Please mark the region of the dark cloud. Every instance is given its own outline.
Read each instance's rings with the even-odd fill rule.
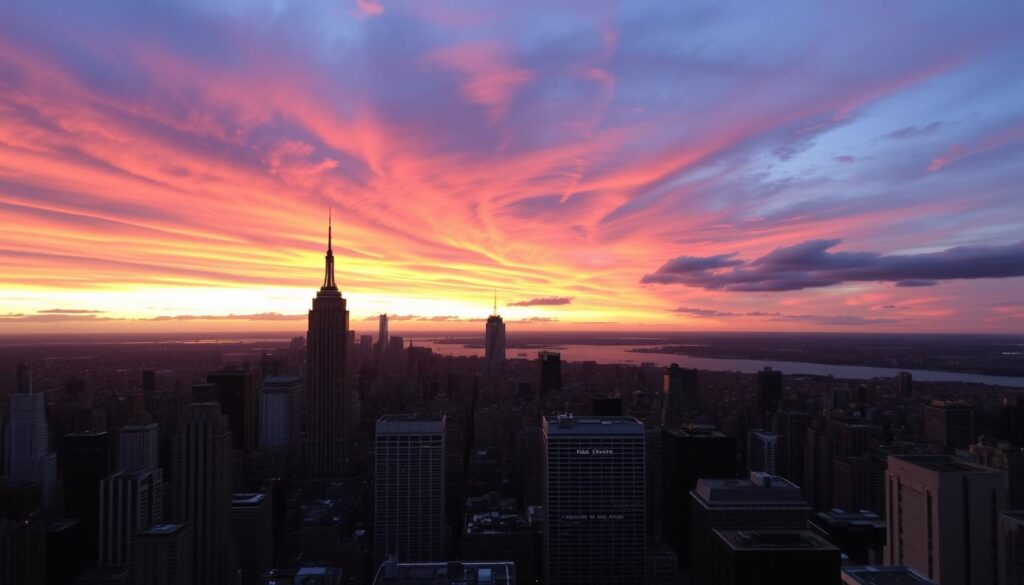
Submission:
[[[934,253],[887,255],[871,252],[830,252],[840,241],[839,239],[808,241],[775,250],[759,258],[749,261],[735,259],[736,253],[706,257],[679,257],[668,261],[656,271],[643,277],[641,284],[673,284],[733,292],[787,291],[830,286],[847,282],[892,282],[901,287],[931,286],[942,280],[1024,277],[1024,241],[1002,246],[957,247]]]
[[[849,155],[841,155],[833,157],[835,161],[842,163],[852,163],[856,161],[856,157]]]
[[[537,297],[529,300],[509,303],[508,306],[524,307],[535,306],[550,306],[567,305],[571,303],[574,297],[562,297],[553,296],[549,297]]]
[[[46,309],[37,311],[37,313],[44,314],[98,314],[103,313],[106,311],[96,310],[74,309],[66,309],[54,308],[52,309]]]
[[[773,312],[754,311],[750,312],[733,312],[699,308],[685,307],[679,307],[670,311],[700,318],[747,317],[764,317],[770,321],[789,322],[800,322],[831,326],[846,326],[885,325],[897,323],[906,320],[883,318],[866,318],[844,315],[814,315],[806,314],[792,315]]]
[[[895,130],[885,135],[886,138],[897,140],[901,140],[920,136],[931,133],[939,129],[942,125],[942,121],[936,121],[921,127],[911,125]]]

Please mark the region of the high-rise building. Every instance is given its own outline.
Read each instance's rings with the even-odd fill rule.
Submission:
[[[71,518],[82,518],[84,531],[90,536],[84,543],[84,552],[89,560],[96,561],[99,552],[96,539],[91,537],[99,532],[99,516],[100,486],[102,480],[114,471],[112,447],[110,433],[86,431],[66,434],[61,438],[58,459],[63,484],[64,500],[64,516]]]
[[[487,318],[485,328],[485,369],[488,375],[497,376],[503,374],[506,356],[506,337],[505,325],[502,318],[497,312],[496,299],[495,295],[494,308],[491,315]]]
[[[376,422],[374,490],[375,556],[379,562],[392,555],[409,562],[442,560],[444,553],[445,485],[445,433],[446,419],[442,416],[418,415],[385,415]]]
[[[540,363],[540,375],[539,396],[544,397],[553,391],[560,391],[562,386],[560,353],[552,351],[542,351],[538,353],[538,359]]]
[[[913,379],[910,372],[903,371],[897,374],[896,378],[899,395],[905,398],[911,398],[913,394]]]
[[[55,454],[48,449],[48,428],[45,411],[45,397],[44,393],[18,392],[11,396],[4,446],[5,450],[5,461],[4,470],[9,483],[36,483],[40,485],[44,510],[55,510],[57,503],[57,459]]]
[[[931,400],[925,407],[925,427],[924,432],[926,439],[950,451],[959,448],[966,448],[976,440],[974,429],[974,409],[970,404],[961,401]]]
[[[849,511],[838,509],[818,512],[812,516],[808,523],[809,528],[819,533],[840,549],[849,559],[851,563],[867,565],[878,565],[882,564],[886,533],[885,522],[881,516],[869,511]]]
[[[714,546],[714,530],[801,530],[805,528],[810,508],[803,498],[799,487],[780,477],[756,472],[750,474],[750,479],[700,479],[691,494],[690,549],[691,583],[708,583],[711,575],[709,559]]]
[[[663,389],[661,423],[664,429],[675,429],[683,426],[685,413],[696,407],[699,396],[698,391],[698,370],[681,368],[674,362],[665,372],[663,376]]]
[[[136,468],[128,471],[118,471],[102,480],[100,488],[99,564],[105,566],[130,566],[133,537],[163,520],[163,483],[161,469]]]
[[[276,452],[288,452],[294,447],[298,434],[298,420],[296,402],[301,392],[301,379],[297,376],[272,376],[264,379],[261,400],[259,446],[261,450]]]
[[[747,472],[763,472],[773,475],[777,474],[779,465],[779,437],[774,433],[758,430],[747,432]]]
[[[747,585],[753,583],[787,585],[838,585],[840,581],[840,568],[841,554],[838,548],[819,536],[807,530],[714,530],[713,545],[711,552],[710,585]]]
[[[841,584],[846,585],[937,585],[935,581],[927,578],[911,568],[904,566],[843,566],[841,576]]]
[[[687,425],[679,429],[666,429],[662,430],[663,474],[664,527],[663,536],[676,553],[682,566],[689,566],[689,544],[690,506],[689,499],[683,495],[694,489],[699,478],[732,478],[736,476],[735,439],[710,426],[700,425]]]
[[[1001,471],[979,466],[942,455],[894,455],[889,457],[886,479],[886,520],[888,535],[885,550],[885,564],[910,566],[942,585],[996,585],[998,568],[994,553],[997,549],[998,516],[1005,507],[1005,474]]]
[[[158,458],[159,448],[159,429],[156,423],[135,425],[127,425],[122,428],[119,439],[119,468],[125,470],[133,470],[137,469],[156,470],[159,464]]]
[[[133,545],[133,577],[135,585],[194,585],[194,581],[192,531],[188,524],[180,523],[165,523],[152,526],[135,537]]]
[[[805,450],[807,439],[807,427],[810,426],[811,418],[810,413],[794,411],[783,411],[776,414],[774,429],[776,433],[780,435],[779,446],[780,450],[779,465],[779,475],[798,485],[802,485],[804,481],[805,459]]]
[[[239,565],[241,572],[241,585],[257,585],[260,576],[270,569],[274,556],[273,535],[273,520],[270,496],[262,493],[237,493],[232,496],[231,513],[232,534],[239,551]]]
[[[346,350],[349,326],[349,316],[344,299],[335,283],[334,260],[331,242],[331,226],[325,262],[325,274],[323,284],[313,301],[312,309],[308,312],[306,398],[306,432],[302,444],[303,466],[307,476],[313,478],[334,478],[342,476],[345,457],[345,416],[344,407]],[[386,336],[386,315],[381,322]]]
[[[231,494],[231,465],[232,441],[227,419],[216,402],[190,404],[181,419],[174,442],[174,510],[177,520],[187,522],[191,529],[191,544],[192,578],[185,581],[196,585],[222,585],[226,583],[234,564],[233,549],[230,528]]]
[[[757,401],[758,415],[763,415],[767,412],[775,412],[781,403],[783,398],[783,375],[781,371],[775,370],[769,367],[766,367],[757,373]]]
[[[421,563],[413,563],[397,562],[394,558],[381,563],[373,581],[374,585],[517,585],[517,573],[515,563],[506,561],[470,562],[464,561]]]
[[[254,371],[247,369],[230,369],[209,373],[206,382],[216,385],[216,399],[221,405],[222,413],[227,417],[232,435],[233,449],[251,453],[257,447],[258,409]]]
[[[385,312],[379,315],[378,320],[379,327],[378,332],[377,350],[379,353],[380,357],[383,357],[388,348],[389,342],[388,320],[388,316]]]
[[[998,580],[999,585],[1024,585],[1024,511],[1018,510],[1003,513],[1000,517],[999,530],[999,545],[997,557],[999,561]]]
[[[630,417],[577,417],[562,415],[545,419],[544,428],[546,473],[545,524],[546,582],[564,585],[581,584],[644,584],[646,576],[645,477],[644,429],[643,424]]]

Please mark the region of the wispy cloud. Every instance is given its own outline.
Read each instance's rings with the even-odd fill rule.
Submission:
[[[508,306],[513,307],[548,306],[554,306],[567,305],[572,303],[574,297],[564,297],[553,296],[549,297],[537,297],[527,300],[508,303]]]

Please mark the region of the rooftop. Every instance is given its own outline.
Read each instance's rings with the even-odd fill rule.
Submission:
[[[185,529],[187,524],[177,523],[163,523],[161,524],[156,524],[141,533],[143,535],[166,535],[175,533]]]
[[[413,563],[398,563],[394,561],[385,561],[379,568],[373,583],[377,585],[506,585],[515,583],[515,564],[511,562],[496,561],[492,562],[459,562]]]
[[[855,511],[847,511],[842,509],[834,508],[830,510],[818,512],[811,520],[812,523],[819,522],[832,526],[842,526],[884,528],[885,522],[881,516],[873,512],[865,510]]]
[[[936,585],[934,581],[926,578],[908,567],[902,566],[847,566],[842,569],[842,583],[850,585]]]
[[[890,458],[904,461],[923,468],[939,473],[988,473],[993,472],[996,470],[958,459],[948,455],[891,455]]]
[[[800,488],[783,478],[767,474],[752,474],[751,479],[726,479],[704,478],[698,479],[696,487],[691,493],[708,505],[717,506],[758,505],[774,505],[783,504],[793,506],[808,507]]]
[[[264,385],[291,385],[300,383],[301,379],[299,376],[287,375],[281,375],[277,376],[269,376],[264,379]]]
[[[445,417],[441,415],[427,414],[387,414],[381,416],[376,423],[376,434],[409,434],[440,433],[444,430],[445,422]]]
[[[723,438],[728,436],[712,425],[690,424],[677,429],[666,429],[666,432],[675,437],[684,438]]]
[[[234,493],[232,496],[232,506],[238,507],[257,506],[261,504],[266,498],[266,494],[260,493]]]
[[[546,417],[546,430],[548,435],[644,435],[644,429],[643,424],[633,417],[619,416],[598,417],[594,416],[582,416],[578,417],[568,414],[554,417]]]
[[[715,535],[729,546],[732,550],[811,550],[834,551],[838,553],[838,549],[826,540],[807,530],[761,530],[757,531],[745,530],[714,530]]]

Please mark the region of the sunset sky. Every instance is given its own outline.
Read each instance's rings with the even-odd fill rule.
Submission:
[[[305,313],[322,279],[328,210],[333,209],[337,277],[357,330],[371,332],[377,312],[396,315],[392,330],[481,330],[495,290],[509,330],[735,330],[1019,332],[1024,328],[1024,2],[728,2],[648,1],[513,2],[337,1],[37,2],[13,0],[0,3],[0,333],[305,330]]]

